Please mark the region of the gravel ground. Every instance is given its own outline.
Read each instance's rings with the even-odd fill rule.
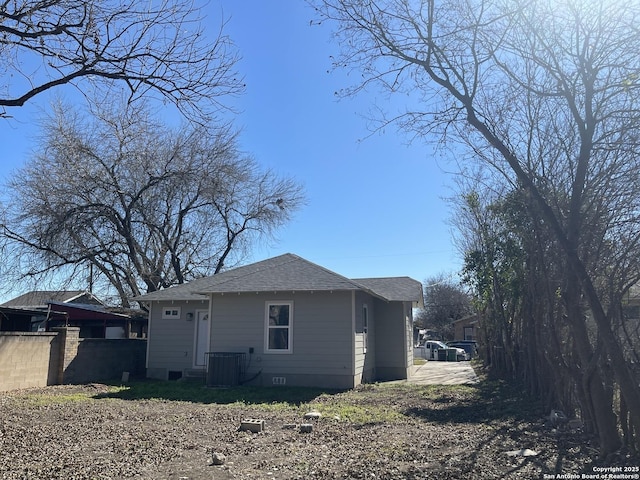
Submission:
[[[116,397],[111,386],[95,384],[80,386],[58,386],[0,394],[0,479],[13,479],[249,479],[431,479],[544,478],[543,474],[592,474],[594,465],[638,465],[637,459],[618,457],[599,464],[589,438],[577,430],[550,428],[535,405],[499,390],[491,391],[482,387],[424,387],[400,385],[367,386],[348,392],[321,395],[302,405],[273,404],[201,403],[157,399],[131,400]],[[264,419],[266,429],[260,434],[238,431],[242,419]],[[509,456],[506,452],[530,448],[534,456]],[[212,452],[225,455],[224,465],[212,465]],[[311,410],[322,412],[322,417],[314,421],[303,418]],[[300,423],[313,423],[312,433],[301,433]]]

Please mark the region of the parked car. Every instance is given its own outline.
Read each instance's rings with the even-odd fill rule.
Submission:
[[[456,341],[450,341],[446,343],[450,347],[460,348],[464,350],[468,356],[467,360],[474,358],[477,354],[477,345],[475,341],[463,340]]]
[[[456,361],[464,360],[468,360],[467,355],[464,349],[455,347],[451,347],[440,341],[432,340],[428,340],[424,343],[425,355],[426,360],[443,360],[438,352],[438,351],[442,350],[446,351],[452,349],[450,348],[455,348],[456,352]],[[445,355],[444,360],[448,360],[448,359]]]

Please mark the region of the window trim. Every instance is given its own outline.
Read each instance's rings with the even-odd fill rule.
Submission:
[[[264,332],[264,354],[293,354],[293,334],[294,312],[294,302],[291,300],[269,300],[265,302],[264,325],[265,325]],[[269,315],[270,307],[276,305],[278,306],[285,305],[289,306],[289,323],[287,327],[288,331],[288,349],[273,349],[269,348],[269,334],[271,327],[269,323]],[[286,328],[281,325],[276,328]]]
[[[468,341],[474,341],[475,339],[475,329],[473,325],[469,326],[464,326],[463,329],[463,340]]]
[[[162,319],[165,320],[176,320],[181,318],[181,307],[179,306],[163,306],[162,309]],[[170,313],[166,313],[170,311],[172,311]]]
[[[367,354],[368,346],[368,341],[369,319],[369,309],[367,304],[363,302],[362,309],[362,323],[363,345],[363,352]]]

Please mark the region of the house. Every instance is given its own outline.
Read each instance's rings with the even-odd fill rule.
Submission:
[[[49,331],[54,327],[67,326],[80,327],[79,338],[103,338],[110,339],[145,338],[147,319],[142,312],[129,311],[124,314],[99,305],[83,304],[65,304],[57,302],[49,302],[47,308],[49,315],[46,321],[41,324],[41,329]]]
[[[32,309],[40,309],[45,308],[49,302],[54,302],[66,304],[100,305],[104,306],[103,302],[90,292],[81,290],[62,291],[38,290],[25,293],[1,305],[7,307],[12,307]]]
[[[454,330],[454,339],[463,341],[478,341],[478,328],[479,314],[471,314],[453,322]]]
[[[40,323],[46,319],[46,313],[41,310],[17,307],[9,307],[2,305],[0,308],[0,332],[29,332],[36,331]]]
[[[53,327],[71,326],[80,328],[80,338],[141,338],[146,336],[147,317],[139,312],[129,311],[125,312],[106,307],[104,303],[89,291],[32,291],[15,298],[0,306],[0,331],[51,331]]]
[[[239,383],[315,386],[326,388],[348,389],[364,382],[409,378],[413,362],[413,308],[422,305],[422,285],[409,277],[349,279],[292,254],[279,256],[135,298],[149,308],[149,323],[147,361],[147,377],[172,380],[199,372],[212,372],[212,360],[218,364],[225,354],[236,354],[241,362]]]

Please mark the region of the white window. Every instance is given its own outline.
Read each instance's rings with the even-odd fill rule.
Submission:
[[[367,352],[368,342],[368,306],[365,304],[363,304],[362,317],[362,321],[363,343],[363,348],[365,353]]]
[[[265,327],[265,352],[270,353],[293,353],[292,345],[293,301],[279,301],[277,302],[266,302]]]
[[[474,335],[474,327],[472,326],[468,327],[464,327],[464,340],[472,341],[475,340]]]
[[[171,306],[173,307],[163,307],[162,310],[162,319],[180,319],[181,310],[180,307],[175,307]]]

